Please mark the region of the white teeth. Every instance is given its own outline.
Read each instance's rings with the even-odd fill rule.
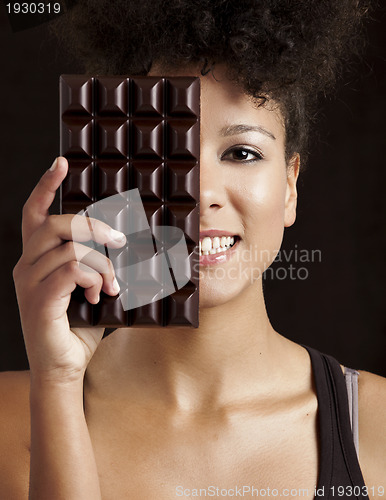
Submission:
[[[212,238],[208,237],[204,237],[202,241],[199,241],[199,255],[211,255],[225,251],[229,249],[233,245],[235,241],[235,237],[225,236],[219,237],[217,236]]]
[[[219,248],[220,246],[220,238],[218,237],[214,237],[212,243],[212,248],[215,249]]]
[[[202,241],[201,248],[202,252],[207,251],[208,251],[212,248],[212,244],[211,239],[210,237],[205,237]]]
[[[212,249],[217,249],[221,246],[223,249],[227,246],[229,246],[234,243],[234,237],[229,237],[231,236],[225,237],[226,236],[220,237],[216,236],[212,238],[208,237],[204,237],[202,241],[201,240],[199,244],[200,246],[199,247],[201,251],[209,251]]]

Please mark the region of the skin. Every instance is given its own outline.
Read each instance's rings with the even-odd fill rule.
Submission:
[[[241,236],[234,258],[226,263],[200,269],[200,328],[118,329],[100,343],[104,329],[68,329],[66,314],[70,293],[77,283],[86,288],[86,299],[95,304],[101,288],[111,295],[117,294],[113,287],[114,271],[109,262],[101,262],[96,255],[89,256],[89,270],[82,270],[76,265],[74,248],[71,243],[63,250],[62,240],[71,238],[71,223],[77,223],[80,252],[88,230],[70,216],[49,216],[47,210],[68,169],[65,159],[60,159],[56,170],[45,174],[26,205],[23,216],[23,253],[14,273],[25,341],[31,368],[30,372],[0,374],[0,395],[7,403],[0,414],[0,425],[6,430],[13,421],[13,432],[0,433],[7,460],[1,462],[0,473],[0,497],[17,499],[28,490],[28,454],[30,445],[28,395],[30,387],[73,385],[84,379],[84,410],[98,472],[102,498],[174,498],[177,484],[188,488],[203,487],[213,484],[226,488],[239,484],[251,484],[261,488],[308,488],[312,499],[319,465],[318,456],[317,403],[309,356],[305,349],[277,333],[270,323],[264,303],[261,274],[270,265],[281,245],[284,228],[295,223],[300,156],[294,155],[287,166],[284,159],[285,135],[282,117],[277,108],[255,107],[237,87],[226,79],[225,68],[218,66],[215,75],[200,76],[197,68],[169,72],[169,76],[196,75],[201,77],[201,99],[200,230],[223,229]],[[384,485],[386,434],[385,430],[386,380],[365,372],[360,373],[360,462],[367,486]],[[240,123],[262,127],[269,133],[251,132],[224,137],[221,132],[224,128]],[[100,241],[109,241],[108,228],[96,222],[96,234]],[[165,74],[160,67],[154,67],[150,74]],[[251,258],[241,258],[245,251],[251,251]],[[250,151],[244,159],[241,149]]]

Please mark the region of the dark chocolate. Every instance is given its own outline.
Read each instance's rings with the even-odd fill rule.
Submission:
[[[78,286],[72,295],[68,313],[71,326],[137,327],[162,326],[187,326],[198,327],[198,264],[199,222],[200,80],[194,77],[148,77],[61,75],[60,80],[60,153],[69,160],[69,172],[61,187],[61,213],[82,213],[91,217],[98,213],[96,203],[111,197],[111,211],[108,219],[103,219],[114,228],[130,236],[125,247],[115,249],[89,242],[89,246],[102,252],[113,261],[121,290],[119,295],[114,297],[101,292],[101,301],[96,305],[91,305],[84,297],[83,289]],[[118,195],[138,188],[148,224],[147,228],[134,228],[138,232],[132,233],[133,222],[122,204],[124,200]],[[125,310],[123,303],[135,304],[149,287],[149,280],[154,280],[161,285],[150,303]],[[179,233],[185,237],[190,278],[180,281],[184,271],[184,263],[173,250],[181,239]],[[162,229],[165,225],[179,228],[181,232]],[[149,266],[148,259],[157,258],[157,265]],[[158,264],[162,259],[168,266],[168,272]]]

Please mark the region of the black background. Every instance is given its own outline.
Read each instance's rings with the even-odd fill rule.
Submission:
[[[386,7],[379,7],[368,26],[368,46],[363,63],[356,65],[355,72],[346,77],[338,92],[325,102],[317,127],[319,140],[314,142],[307,169],[300,178],[297,222],[293,227],[286,229],[283,248],[287,253],[293,250],[321,250],[321,262],[301,263],[295,261],[276,263],[274,267],[307,267],[308,279],[265,279],[265,294],[269,315],[275,329],[292,340],[312,346],[337,358],[342,364],[386,376],[385,284],[386,280],[385,194],[386,100]],[[61,73],[84,73],[83,68],[65,56],[45,25],[14,33],[11,29],[4,4],[0,3],[0,114],[1,260],[2,264],[0,310],[1,323],[0,340],[0,371],[28,369],[28,361],[25,352],[12,277],[12,270],[21,253],[21,216],[22,206],[40,177],[59,153],[58,79]],[[58,199],[51,212],[58,213]]]

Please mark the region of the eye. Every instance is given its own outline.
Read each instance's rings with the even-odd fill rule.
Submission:
[[[264,159],[263,155],[259,151],[245,147],[241,146],[235,146],[222,153],[221,160],[227,160],[239,162],[244,163],[249,163],[262,160]]]

